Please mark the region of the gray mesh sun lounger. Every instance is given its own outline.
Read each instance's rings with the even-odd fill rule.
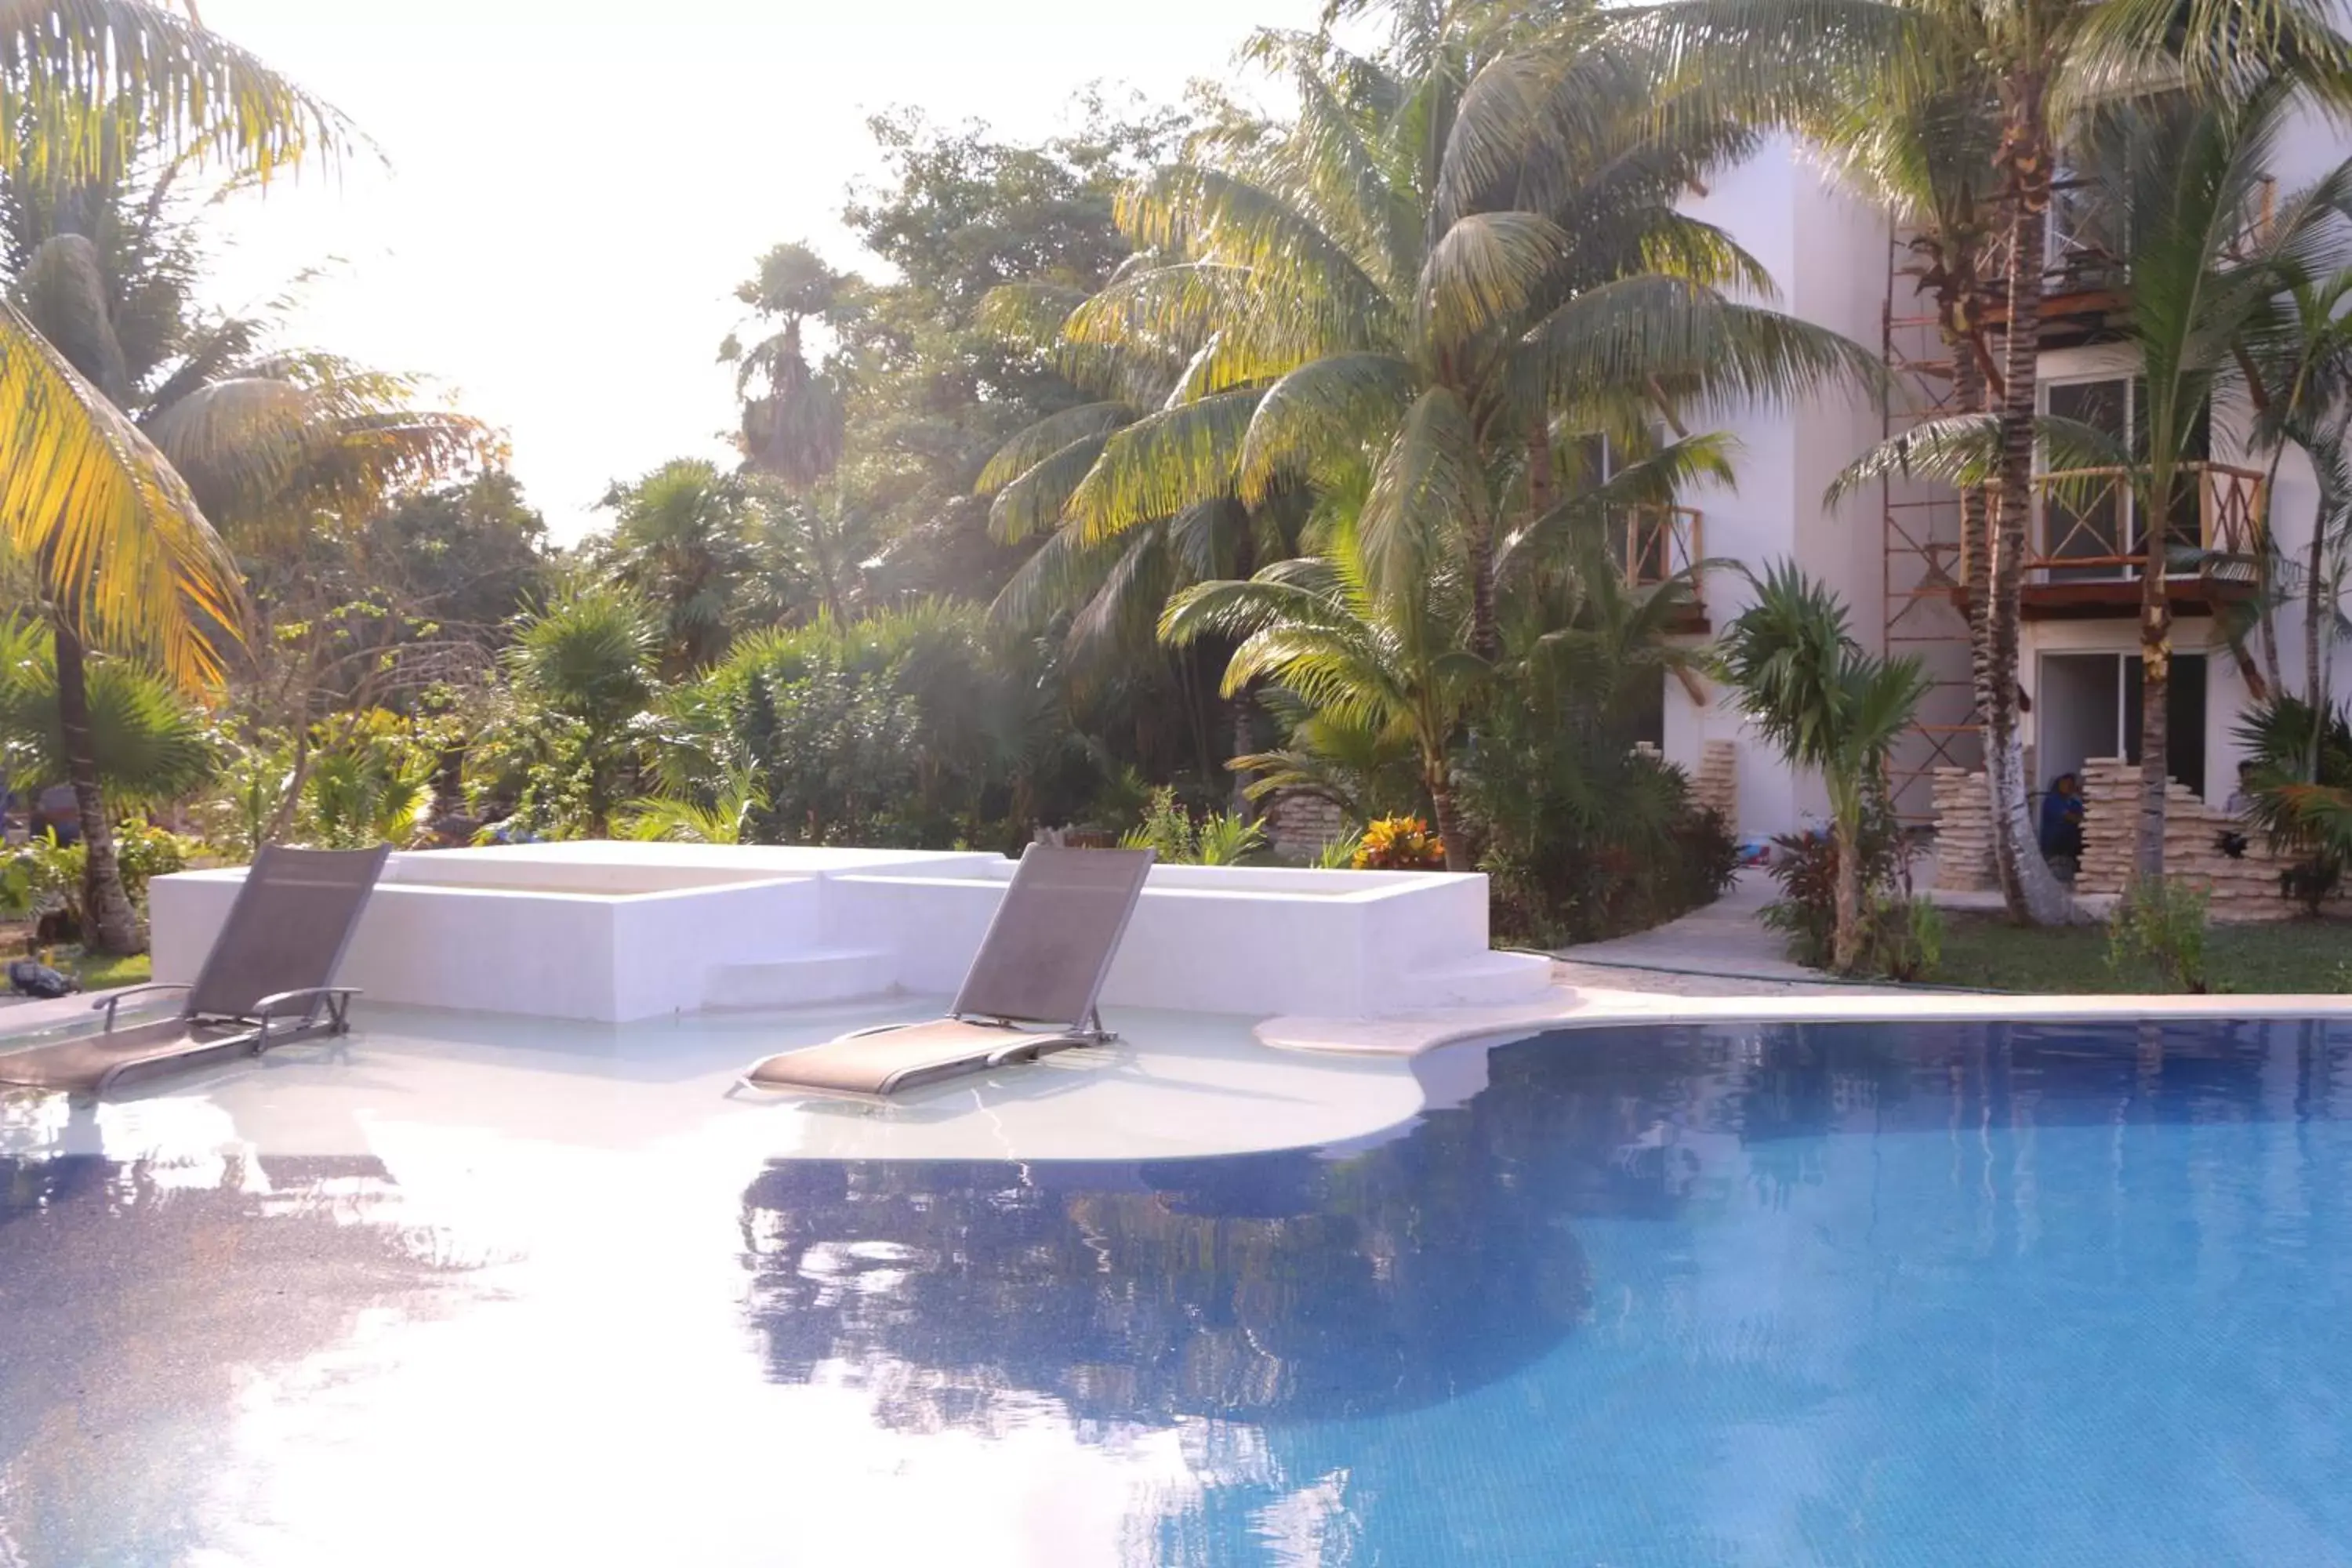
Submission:
[[[856,1032],[826,1043],[767,1058],[748,1068],[738,1087],[790,1094],[877,1099],[940,1079],[1034,1059],[1051,1051],[1111,1040],[1099,1017],[1097,999],[1154,859],[1151,850],[1083,849],[1032,845],[1020,861],[947,1017]]]
[[[331,984],[390,851],[388,847],[350,851],[320,851],[266,846],[250,868],[194,984],[145,986],[103,997],[92,1005],[105,1014],[104,1030],[17,1051],[0,1050],[0,1084],[102,1094],[126,1077],[177,1069],[233,1054],[254,1054],[293,1039],[345,1033],[351,989]],[[177,1016],[117,1029],[116,1007],[131,996],[168,989],[188,993]]]

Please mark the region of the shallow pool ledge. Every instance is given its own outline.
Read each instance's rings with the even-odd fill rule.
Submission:
[[[1906,993],[1879,989],[1841,994],[1686,996],[1556,984],[1525,1002],[1499,1007],[1433,1009],[1370,1018],[1297,1016],[1271,1017],[1255,1026],[1259,1042],[1279,1049],[1354,1055],[1412,1056],[1445,1045],[1523,1035],[1535,1030],[1633,1023],[1930,1021],[2318,1018],[2352,1018],[2352,994],[2020,995],[2005,994]]]

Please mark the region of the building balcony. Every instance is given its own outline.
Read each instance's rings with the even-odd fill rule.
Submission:
[[[2128,294],[2128,215],[2112,191],[2094,180],[2063,179],[2053,183],[2049,205],[2042,285],[2042,343],[2044,348],[2068,346],[2101,335],[2101,328],[2126,304]],[[2009,307],[2003,284],[2012,247],[2006,226],[1999,226],[1985,250],[1982,273],[1988,286],[1978,306],[1978,319],[1993,325],[2005,324]],[[2276,216],[2276,180],[2267,175],[2259,181],[2227,254],[2241,260],[2269,237]]]
[[[2141,604],[2147,542],[2131,469],[2113,467],[2037,475],[2032,551],[2026,560],[2021,607],[2029,618],[2079,618],[2137,614]],[[2183,464],[2182,492],[2167,531],[2166,595],[2177,612],[2208,614],[2218,604],[2248,598],[2256,591],[2266,513],[2266,478],[2257,469],[2208,461]],[[1964,559],[1961,582],[1975,580]]]
[[[1702,577],[1696,569],[1705,560],[1703,515],[1698,510],[1684,506],[1654,504],[1625,508],[1609,522],[1609,548],[1628,588],[1654,589],[1682,574],[1688,578],[1691,598],[1675,620],[1676,631],[1705,633],[1709,629]]]

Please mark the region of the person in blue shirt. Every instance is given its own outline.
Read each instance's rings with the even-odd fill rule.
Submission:
[[[2083,849],[2083,824],[2084,813],[2079,776],[2072,772],[2058,775],[2042,802],[2038,838],[2044,858],[2070,858],[2079,861]]]

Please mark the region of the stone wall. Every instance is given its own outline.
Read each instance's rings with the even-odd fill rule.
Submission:
[[[1261,820],[1268,840],[1279,857],[1291,861],[1313,862],[1320,856],[1326,846],[1346,835],[1347,826],[1343,813],[1335,803],[1310,794],[1290,790],[1276,796]]]
[[[1936,888],[1965,893],[1990,890],[1999,887],[1994,859],[1992,823],[1987,774],[1954,767],[1937,768],[1932,789],[1936,823]]]
[[[2243,833],[2243,826],[2176,782],[2170,783],[2167,800],[2165,864],[2168,875],[2184,878],[2208,889],[2211,919],[2225,921],[2285,920],[2299,914],[2301,906],[2281,896],[2279,878],[2285,864],[2258,834],[2252,836],[2242,857],[2230,857],[2218,847],[2224,833]],[[2084,853],[2074,889],[2082,894],[2119,893],[2131,872],[2137,826],[2140,780],[2138,765],[2118,759],[2096,759],[2084,763]]]
[[[1739,824],[1736,745],[1728,739],[1705,741],[1698,766],[1692,778],[1691,799],[1701,810],[1713,810],[1729,830],[1737,831]]]

